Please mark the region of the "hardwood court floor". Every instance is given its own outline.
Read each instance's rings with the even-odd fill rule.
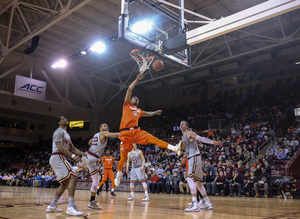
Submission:
[[[144,195],[143,193],[135,193],[135,201],[127,201],[130,192],[118,192],[116,197],[111,198],[110,193],[103,192],[97,197],[103,210],[98,211],[87,208],[90,196],[90,192],[86,190],[77,190],[75,196],[75,202],[79,210],[84,211],[84,218],[93,219],[96,218],[118,218],[125,219],[129,218],[138,219],[166,219],[170,218],[174,219],[191,218],[216,219],[220,218],[225,219],[232,219],[236,218],[249,219],[263,218],[267,219],[288,218],[300,218],[300,200],[281,200],[274,198],[257,198],[223,197],[209,197],[214,206],[214,210],[203,210],[199,212],[189,213],[184,211],[191,199],[190,195],[151,194],[150,195],[150,202],[144,203],[140,201]],[[63,209],[63,213],[46,213],[45,210],[51,201],[56,189],[32,188],[33,187],[0,186],[0,219],[8,218],[13,219],[37,218],[56,219],[66,218],[70,219],[75,218],[83,218],[79,217],[70,216],[65,213],[68,203],[68,198],[66,191],[57,204]]]

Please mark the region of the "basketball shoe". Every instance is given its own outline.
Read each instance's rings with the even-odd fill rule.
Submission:
[[[207,202],[199,204],[199,206],[197,206],[201,209],[204,209],[209,210],[213,209],[213,207],[211,203],[210,202]]]
[[[91,201],[88,205],[89,208],[98,210],[102,210],[102,207],[101,207],[96,204],[97,203],[94,199],[93,201]]]
[[[188,208],[185,209],[186,212],[197,212],[201,209],[199,209],[197,201],[192,202],[192,205]]]
[[[131,195],[127,200],[130,201],[132,201],[134,198],[135,197]]]
[[[181,156],[183,152],[184,147],[184,143],[185,142],[181,141],[176,145],[176,151],[175,151],[179,157],[180,156]]]
[[[70,215],[77,216],[82,216],[83,214],[84,213],[80,211],[75,207],[77,206],[72,206],[74,207],[68,207],[66,213]]]
[[[112,196],[116,196],[116,195],[112,190],[111,195]]]
[[[46,212],[51,213],[57,213],[62,212],[62,209],[55,207],[57,206],[52,207],[49,205],[46,210]]]
[[[149,201],[150,201],[150,200],[149,196],[145,196],[142,200],[143,202],[146,201],[144,202]]]

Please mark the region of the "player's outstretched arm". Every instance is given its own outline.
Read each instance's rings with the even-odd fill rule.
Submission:
[[[71,143],[70,151],[75,154],[78,155],[87,157],[87,154],[83,152],[78,149]]]
[[[222,142],[210,140],[210,139],[203,137],[202,137],[198,135],[194,132],[193,131],[189,131],[187,135],[188,135],[188,139],[192,139],[197,140],[203,143],[207,144],[222,145]]]
[[[135,81],[132,82],[128,88],[126,94],[124,101],[125,102],[126,102],[130,101],[132,94],[132,92],[138,82],[139,81],[143,79],[144,78],[144,74],[142,73],[140,73],[135,80]]]
[[[102,131],[100,134],[100,138],[106,137],[107,139],[108,137],[115,138],[119,138],[119,133],[117,132],[118,133],[114,133],[107,131]]]
[[[149,112],[144,112],[146,113],[142,116],[145,117],[151,117],[157,115],[161,115],[162,114],[162,110],[155,110],[157,111]]]

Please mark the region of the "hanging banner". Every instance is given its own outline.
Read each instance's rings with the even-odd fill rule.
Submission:
[[[35,79],[25,77],[23,76],[17,75],[16,74],[14,95],[34,99],[41,100],[45,100],[46,88],[46,82],[37,80]]]

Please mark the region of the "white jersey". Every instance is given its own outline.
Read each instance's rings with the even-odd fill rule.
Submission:
[[[93,153],[99,157],[103,154],[105,148],[107,143],[107,138],[106,141],[103,143],[101,143],[100,138],[100,132],[99,132],[94,135],[92,144],[89,149],[89,151]]]
[[[52,153],[60,152],[57,147],[55,142],[62,141],[62,146],[68,150],[70,150],[70,147],[72,143],[71,140],[70,135],[63,129],[59,127],[53,134]]]
[[[143,161],[140,156],[139,154],[139,150],[136,150],[136,151],[134,154],[132,150],[130,153],[130,161],[132,161],[132,168],[138,168],[142,166]]]
[[[200,151],[196,140],[195,140],[191,142],[189,141],[187,137],[187,132],[183,137],[182,135],[182,140],[185,144],[185,147],[187,158],[193,157],[194,156],[200,154]]]

